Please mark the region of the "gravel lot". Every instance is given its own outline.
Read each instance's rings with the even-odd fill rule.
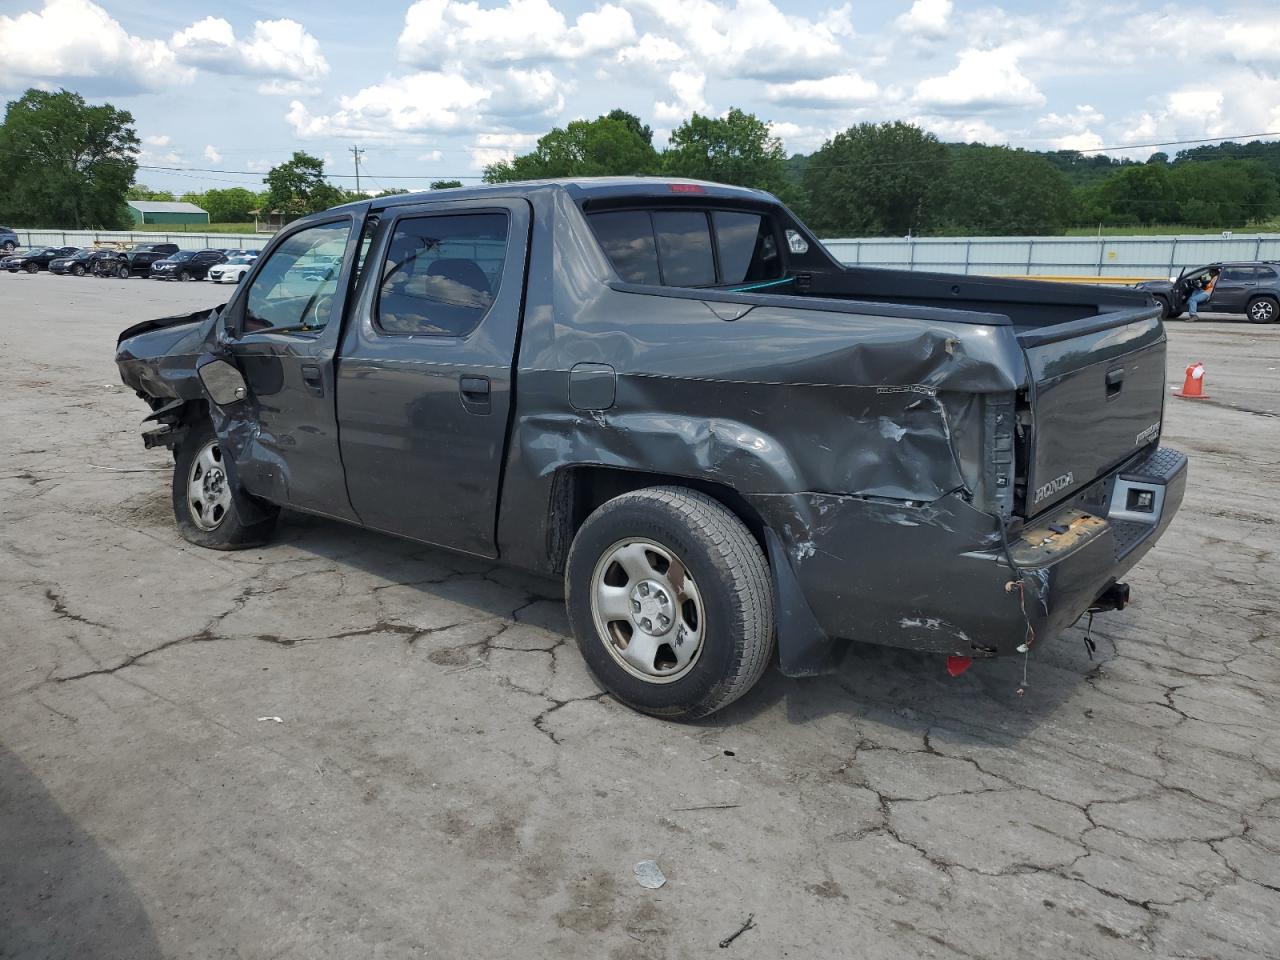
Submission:
[[[143,450],[137,431],[145,407],[119,383],[112,360],[116,332],[130,322],[220,302],[230,291],[210,285],[3,275],[0,279],[0,656],[0,956],[53,958],[480,957],[1251,958],[1280,956],[1280,571],[1275,479],[1280,463],[1280,330],[1231,320],[1171,324],[1171,380],[1193,359],[1206,363],[1209,402],[1170,401],[1167,440],[1193,457],[1187,501],[1168,535],[1131,576],[1135,604],[1097,620],[1093,662],[1077,629],[1030,660],[1024,696],[1020,660],[981,664],[953,681],[938,658],[871,648],[855,651],[838,677],[793,682],[771,672],[753,694],[702,725],[672,726],[631,713],[597,692],[567,634],[557,584],[325,521],[287,515],[272,546],[236,555],[202,551],[179,540],[170,517],[168,453]],[[637,885],[632,865],[656,858],[669,882],[656,892]],[[716,948],[752,914],[755,924],[722,952]]]

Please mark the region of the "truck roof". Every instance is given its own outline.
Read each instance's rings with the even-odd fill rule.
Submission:
[[[777,202],[774,196],[764,191],[697,180],[654,176],[610,176],[531,180],[448,188],[382,197],[371,201],[379,209],[405,204],[413,204],[438,200],[454,200],[480,198],[496,195],[519,196],[554,190],[566,191],[577,201],[627,198],[701,195],[714,198]]]

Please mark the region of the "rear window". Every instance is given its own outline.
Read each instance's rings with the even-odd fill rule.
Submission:
[[[739,284],[780,278],[782,266],[773,226],[767,215],[742,211],[673,209],[611,211],[588,214],[588,220],[609,261],[624,281],[633,283],[697,287]]]

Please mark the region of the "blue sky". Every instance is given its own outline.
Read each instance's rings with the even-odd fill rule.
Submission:
[[[185,168],[183,172],[140,171],[139,180],[178,192],[239,183],[257,189],[259,176],[195,170],[263,171],[299,148],[325,157],[330,174],[352,174],[351,144],[363,146],[364,188],[425,186],[431,179],[478,176],[484,164],[527,148],[548,128],[621,105],[655,127],[658,144],[691,111],[719,114],[736,105],[769,120],[789,151],[812,151],[833,133],[865,120],[910,119],[948,140],[974,140],[1038,148],[1086,148],[1280,131],[1280,2],[1227,2],[1210,5],[1087,0],[995,4],[950,0],[831,4],[762,0],[393,0],[256,4],[95,3],[90,0],[0,0],[0,95],[9,100],[28,86],[67,87],[131,110],[146,144],[142,164]]]

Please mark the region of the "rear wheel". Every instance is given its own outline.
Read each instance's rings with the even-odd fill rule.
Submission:
[[[0,245],[0,250],[6,255],[12,254],[16,247],[12,241],[7,241]]]
[[[1280,305],[1274,297],[1259,297],[1249,303],[1246,313],[1249,320],[1255,323],[1270,323],[1275,321],[1280,313]]]
[[[717,711],[746,693],[764,673],[773,645],[773,588],[764,554],[741,521],[713,498],[682,487],[650,487],[620,496],[601,506],[586,520],[574,539],[566,569],[566,603],[574,634],[588,667],[613,697],[642,712],[675,720],[694,720]]]
[[[277,519],[278,508],[251,497],[236,485],[228,470],[211,423],[205,421],[191,427],[176,451],[172,487],[172,500],[175,517],[181,535],[190,542],[207,548],[229,550],[261,545],[267,541]],[[249,523],[244,520],[245,516],[262,518]]]

